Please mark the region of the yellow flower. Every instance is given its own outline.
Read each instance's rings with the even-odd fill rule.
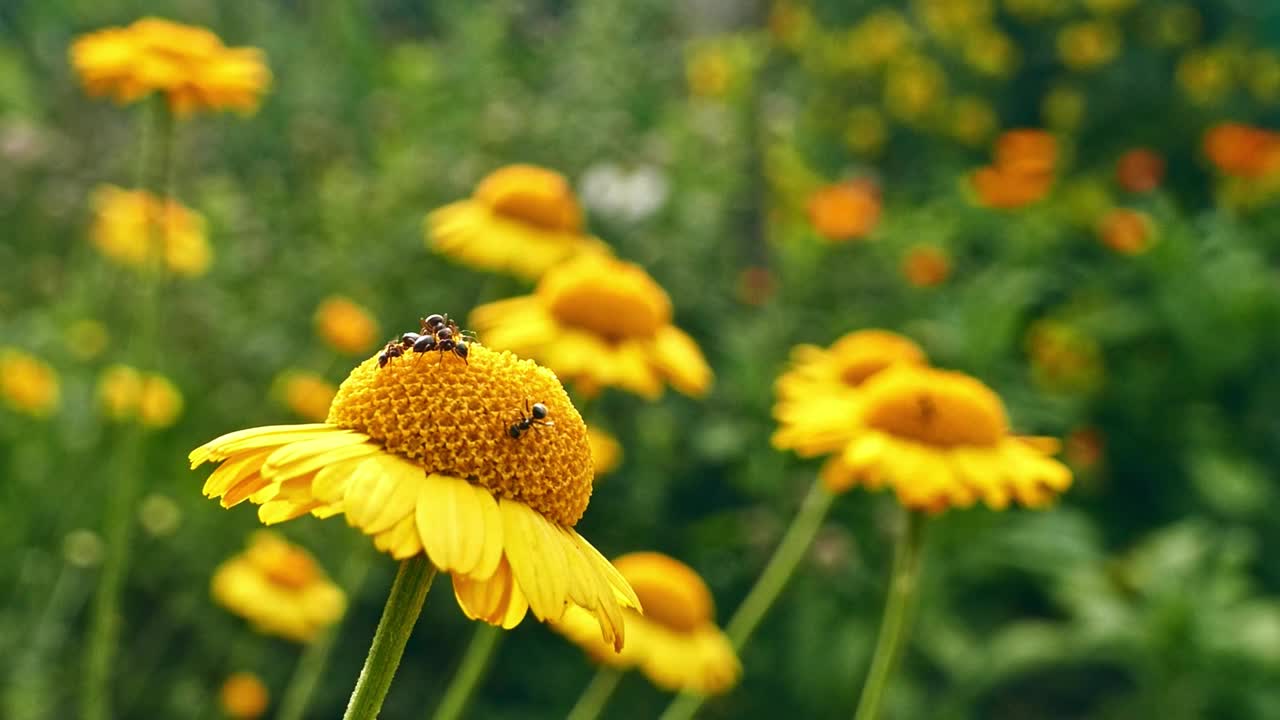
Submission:
[[[1019,60],[1018,48],[1009,36],[994,28],[984,28],[969,33],[966,38],[964,48],[964,56],[966,63],[981,73],[995,77],[1005,77],[1015,69]]]
[[[1079,126],[1084,116],[1087,102],[1084,94],[1077,89],[1065,86],[1059,86],[1050,90],[1042,100],[1040,110],[1047,126],[1056,130],[1065,131],[1073,130]]]
[[[962,96],[954,99],[951,105],[949,130],[952,136],[966,145],[975,146],[987,141],[998,125],[996,114],[989,102],[977,96]]]
[[[346,354],[359,354],[367,351],[375,344],[379,331],[378,324],[369,311],[345,296],[329,296],[318,306],[314,318],[317,331],[321,338],[333,348]]]
[[[892,115],[908,121],[922,119],[946,91],[947,79],[943,69],[933,60],[920,55],[912,55],[892,64],[887,71],[884,89],[884,105]]]
[[[812,13],[805,4],[791,0],[774,0],[768,20],[768,28],[773,39],[782,47],[792,49],[800,47],[811,33],[813,22]]]
[[[102,371],[98,379],[97,392],[99,403],[108,417],[114,420],[121,421],[132,416],[137,406],[143,383],[141,374],[134,368],[124,365],[112,365]]]
[[[592,253],[608,254],[608,247],[597,238],[584,234],[582,213],[571,187],[563,175],[542,167],[518,164],[503,167],[487,176],[479,183],[471,198],[447,205],[430,213],[426,220],[427,242],[434,250],[479,269],[506,272],[529,279],[537,279],[549,269],[581,254]]]
[[[909,46],[914,41],[914,32],[909,22],[898,11],[883,8],[871,13],[850,30],[840,52],[840,63],[854,69],[869,68],[883,64],[891,60]]]
[[[698,97],[711,98],[722,98],[728,94],[734,81],[734,66],[723,48],[708,43],[691,51],[686,66],[686,79],[691,94]]]
[[[922,19],[926,27],[934,34],[945,40],[959,36],[977,27],[988,24],[993,13],[992,0],[915,0],[914,4],[916,12]]]
[[[245,113],[254,112],[271,79],[262,52],[256,48],[226,48],[218,37],[206,29],[155,18],[142,18],[126,28],[109,28],[79,36],[68,51],[72,65],[88,93],[95,96],[111,95],[120,104],[136,101],[153,92],[164,93],[171,110],[181,116],[199,110],[235,109]]]
[[[1197,38],[1200,32],[1202,23],[1200,12],[1192,3],[1176,3],[1157,7],[1153,11],[1153,17],[1143,24],[1156,44],[1167,47],[1175,47],[1189,44]]]
[[[897,363],[924,365],[927,361],[924,352],[911,340],[889,331],[870,329],[846,334],[826,349],[810,345],[799,345],[792,350],[790,367],[775,382],[777,400],[772,413],[780,426],[771,439],[777,449],[790,449],[805,457],[829,453],[839,449],[853,436],[858,397],[865,382],[877,373]]]
[[[213,257],[206,236],[206,223],[202,215],[172,200],[162,200],[144,190],[127,190],[106,184],[93,192],[92,199],[94,214],[90,237],[96,248],[107,257],[123,265],[148,269],[161,264],[175,274],[191,277],[205,274]]]
[[[1250,91],[1258,101],[1270,104],[1280,101],[1280,55],[1271,50],[1258,50],[1249,55],[1246,82]]]
[[[1214,50],[1194,50],[1183,56],[1179,62],[1176,71],[1176,79],[1188,98],[1199,104],[1211,104],[1221,101],[1230,91],[1232,83],[1230,62],[1224,53]]]
[[[666,690],[713,694],[725,692],[736,683],[741,673],[740,663],[727,638],[714,622],[714,603],[709,589],[693,569],[673,558],[656,552],[636,552],[616,558],[613,563],[635,590],[645,609],[644,615],[631,611],[626,611],[627,643],[620,653],[601,642],[589,614],[573,608],[551,626],[579,646],[597,662],[624,669],[638,667],[656,685]]]
[[[633,591],[610,564],[573,529],[587,505],[592,487],[592,467],[586,427],[554,374],[528,361],[472,343],[467,361],[448,354],[424,358],[411,352],[381,367],[375,355],[356,368],[342,384],[325,423],[254,428],[222,436],[190,453],[193,468],[207,461],[225,461],[207,480],[203,491],[229,508],[247,499],[260,505],[259,520],[271,525],[309,513],[322,517],[343,513],[350,525],[373,537],[374,546],[400,560],[425,554],[440,571],[450,573],[456,597],[466,616],[511,629],[530,611],[541,620],[559,620],[568,604],[582,607],[597,619],[604,641],[623,645],[622,607],[639,607]],[[508,435],[509,426],[540,401],[554,425],[537,425],[519,439]]]
[[[609,433],[595,426],[587,426],[588,439],[590,444],[593,464],[594,474],[596,478],[609,474],[618,467],[622,459],[622,449],[618,441]]]
[[[1057,45],[1059,57],[1063,64],[1072,69],[1080,71],[1095,69],[1110,62],[1119,51],[1121,40],[1120,31],[1113,25],[1107,22],[1094,20],[1074,23],[1066,26],[1057,34]]]
[[[54,369],[37,358],[17,349],[0,347],[0,397],[14,410],[39,418],[49,417],[58,406],[60,395],[60,382]]]
[[[300,417],[311,422],[322,422],[326,419],[332,401],[338,389],[315,373],[299,370],[291,370],[283,373],[278,377],[275,383],[278,393],[285,405]]]
[[[155,428],[163,428],[172,425],[180,415],[183,407],[183,399],[179,390],[169,379],[159,375],[148,375],[144,381],[138,403],[138,414],[140,422],[145,426]]]
[[[164,428],[172,425],[180,415],[183,407],[183,398],[177,387],[167,378],[154,374],[144,374],[133,368],[125,365],[113,365],[103,370],[99,377],[97,391],[99,401],[106,415],[113,420],[121,421],[136,417],[142,425],[153,428]]]
[[[74,322],[68,326],[66,331],[67,337],[74,338],[74,342],[70,345],[69,350],[78,358],[84,360],[91,360],[100,355],[107,348],[109,337],[106,327],[101,323],[95,320],[81,319]]]
[[[966,507],[978,500],[999,511],[1014,500],[1030,507],[1044,507],[1071,484],[1071,471],[1048,455],[1057,450],[1056,440],[1037,438],[1021,438],[1010,434],[1005,409],[998,395],[977,380],[961,373],[901,364],[870,377],[860,393],[854,438],[825,464],[820,475],[829,489],[837,493],[859,484],[873,490],[888,485],[907,509],[939,512],[950,507]]]
[[[270,699],[268,689],[257,675],[247,672],[237,672],[228,676],[220,689],[219,698],[223,713],[234,720],[255,720],[263,715],[268,708]]]
[[[306,643],[341,618],[346,608],[346,596],[330,579],[307,551],[272,532],[258,531],[252,535],[245,551],[228,559],[216,569],[211,581],[211,594],[216,601],[233,613],[246,619],[260,632]]]
[[[603,256],[588,256],[558,267],[544,275],[533,294],[487,304],[475,309],[470,319],[487,344],[537,359],[588,394],[610,385],[651,399],[661,395],[665,381],[684,394],[700,396],[709,390],[713,375],[695,341],[671,323],[672,309],[668,294],[638,265]]]

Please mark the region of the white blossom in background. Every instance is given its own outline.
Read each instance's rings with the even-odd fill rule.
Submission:
[[[583,174],[579,183],[579,194],[584,204],[593,212],[630,222],[637,222],[649,217],[661,209],[667,200],[669,185],[666,177],[658,167],[647,164],[625,169],[614,163],[599,163],[588,168]]]

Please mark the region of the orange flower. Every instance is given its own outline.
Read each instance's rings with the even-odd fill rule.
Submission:
[[[1073,430],[1066,438],[1064,444],[1064,456],[1072,467],[1082,470],[1086,470],[1095,466],[1101,460],[1105,447],[1105,438],[1100,430],[1091,426],[1085,426]]]
[[[1102,243],[1116,252],[1127,255],[1135,255],[1145,253],[1153,243],[1153,224],[1151,219],[1146,213],[1126,208],[1114,208],[1102,216],[1097,227],[1097,234]]]
[[[1057,156],[1056,140],[1050,132],[1034,129],[1016,129],[1003,132],[995,144],[993,165],[977,169],[969,178],[983,205],[999,208],[1017,208],[1036,202],[1047,194],[1052,185]]]
[[[1007,209],[1019,208],[1036,202],[1045,197],[1050,189],[1053,181],[1052,175],[1039,174],[1025,175],[990,166],[977,169],[970,177],[970,181],[983,205],[994,208]]]
[[[1136,193],[1149,192],[1160,186],[1165,174],[1165,162],[1162,156],[1152,150],[1145,148],[1135,148],[1124,153],[1117,162],[1116,169],[1117,182],[1126,191]]]
[[[879,188],[870,180],[860,179],[830,185],[820,189],[809,198],[808,215],[813,226],[820,236],[831,241],[844,241],[867,236],[877,223],[881,212],[881,201]]]
[[[951,267],[948,255],[939,247],[932,245],[917,245],[908,252],[902,264],[902,272],[910,284],[916,287],[932,287],[943,283],[949,276]]]
[[[377,323],[369,311],[348,298],[341,296],[330,296],[324,300],[317,309],[314,318],[318,334],[331,346],[341,352],[351,354],[363,353],[374,345],[379,331]]]
[[[1004,170],[1021,174],[1033,174],[1052,173],[1056,165],[1057,153],[1056,139],[1053,134],[1043,130],[1023,128],[1004,131],[996,141],[994,152],[994,165]]]
[[[264,683],[255,674],[247,672],[236,672],[227,677],[219,692],[221,708],[228,717],[237,720],[254,720],[264,714],[269,705],[269,692]]]
[[[1215,126],[1206,132],[1203,139],[1203,151],[1218,170],[1227,175],[1250,178],[1256,178],[1276,170],[1280,163],[1280,135],[1268,130],[1235,122],[1225,122]]]

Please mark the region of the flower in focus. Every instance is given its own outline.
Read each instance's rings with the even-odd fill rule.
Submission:
[[[302,419],[314,422],[323,422],[327,417],[331,403],[337,391],[336,387],[315,373],[301,370],[290,370],[281,374],[274,384],[278,394],[284,404]]]
[[[455,202],[431,212],[426,219],[427,242],[434,250],[479,269],[506,272],[529,279],[537,279],[549,269],[584,253],[608,254],[608,247],[597,238],[584,234],[582,212],[567,180],[557,172],[539,166],[516,164],[498,169],[481,180],[470,199]]]
[[[58,405],[60,397],[60,385],[57,373],[47,364],[35,357],[15,348],[0,347],[0,396],[11,409],[38,418],[46,418],[54,412]]]
[[[1121,39],[1120,31],[1111,23],[1093,20],[1075,23],[1065,26],[1058,32],[1057,43],[1059,58],[1066,67],[1079,71],[1092,70],[1108,63],[1115,57],[1120,47]]]
[[[871,180],[857,179],[826,186],[816,191],[810,196],[807,207],[809,219],[815,231],[826,240],[841,241],[866,237],[878,223],[881,211],[880,189]]]
[[[271,79],[262,51],[251,47],[227,48],[216,35],[206,29],[155,18],[143,18],[124,28],[115,27],[88,33],[77,38],[69,50],[70,60],[86,91],[93,96],[111,95],[120,104],[134,102],[153,92],[163,92],[171,110],[181,116],[200,110],[234,109],[246,114],[254,112]]]
[[[1060,321],[1044,319],[1036,322],[1029,328],[1026,338],[1026,347],[1031,361],[1034,377],[1040,385],[1051,391],[1065,393],[1085,393],[1093,391],[1101,382],[1104,374],[1101,349],[1095,339],[1076,327]]]
[[[936,512],[955,507],[967,507],[980,500],[995,511],[1005,509],[1012,500],[1030,507],[1044,507],[1071,485],[1071,471],[1050,456],[1059,446],[1053,439],[1020,437],[1010,434],[1005,408],[999,396],[979,381],[961,373],[901,363],[869,378],[860,392],[854,435],[841,452],[830,457],[820,474],[829,490],[838,493],[860,484],[870,489],[892,487],[900,503],[909,509]]]
[[[339,620],[346,609],[346,595],[330,579],[307,551],[272,532],[258,531],[252,535],[245,551],[228,559],[215,570],[211,582],[211,594],[218,603],[233,613],[246,619],[260,632],[300,642],[309,642],[319,633]]]
[[[793,450],[805,458],[828,453],[843,447],[856,431],[855,422],[859,396],[866,381],[884,369],[900,363],[922,365],[928,362],[922,349],[909,339],[889,331],[870,329],[848,333],[827,348],[801,344],[792,350],[790,366],[775,382],[776,403],[772,413],[779,426],[771,440],[775,448]]]
[[[661,394],[665,382],[686,395],[701,396],[709,390],[713,374],[695,340],[672,324],[672,306],[668,295],[640,266],[605,256],[586,256],[558,267],[543,276],[533,294],[494,302],[475,308],[470,321],[487,344],[538,360],[562,377],[575,383],[578,390],[590,394],[612,386],[652,399]]]
[[[265,714],[269,704],[270,698],[268,689],[257,675],[247,672],[237,672],[228,676],[221,687],[219,694],[220,705],[223,713],[234,720],[255,720]]]
[[[1149,148],[1134,148],[1121,155],[1116,166],[1116,179],[1121,188],[1129,192],[1136,193],[1149,192],[1158,188],[1163,180],[1165,172],[1165,161],[1161,155]]]
[[[909,250],[902,263],[902,271],[904,276],[910,284],[916,287],[934,287],[944,282],[949,276],[951,267],[949,258],[945,251],[935,245],[917,245]]]
[[[609,433],[595,426],[588,425],[587,429],[588,439],[590,445],[595,479],[608,474],[618,467],[622,459],[622,449],[620,443]]]
[[[92,196],[94,215],[91,231],[92,242],[103,255],[123,265],[145,268],[162,266],[172,273],[189,277],[199,276],[207,271],[212,259],[212,253],[207,240],[205,219],[202,215],[171,199],[163,200],[144,190],[127,190],[106,184],[95,190]]]
[[[105,368],[98,378],[97,387],[98,400],[106,415],[113,420],[120,421],[136,418],[142,425],[152,428],[163,428],[171,426],[180,415],[183,407],[183,399],[180,391],[169,379],[157,374],[145,374],[130,366],[117,364]]]
[[[568,605],[579,606],[596,618],[603,640],[621,648],[623,641],[622,607],[639,607],[634,593],[613,567],[573,529],[590,500],[593,470],[586,427],[554,374],[535,364],[472,342],[467,363],[451,355],[425,360],[403,355],[381,368],[375,355],[356,367],[341,385],[325,423],[252,428],[219,437],[190,453],[193,468],[207,461],[222,462],[205,484],[203,492],[229,508],[247,499],[259,505],[259,520],[270,525],[309,513],[323,518],[341,513],[350,525],[371,536],[376,547],[399,560],[425,554],[438,570],[450,574],[457,602],[468,617],[512,629],[531,611],[539,620],[559,620]],[[518,439],[508,435],[509,424],[526,412],[531,401],[544,404],[554,425],[539,425]]]
[[[1098,223],[1097,232],[1100,241],[1109,248],[1121,254],[1132,255],[1142,254],[1149,250],[1154,240],[1153,223],[1149,215],[1140,211],[1127,208],[1113,208],[1101,217]]]
[[[314,318],[316,329],[321,338],[334,349],[347,354],[358,354],[368,351],[376,342],[380,330],[370,311],[344,296],[329,296],[318,306]]]
[[[740,663],[728,639],[715,623],[713,598],[705,583],[692,568],[669,556],[654,552],[635,552],[616,558],[613,563],[634,589],[645,609],[644,615],[631,611],[626,611],[627,643],[620,653],[601,641],[590,615],[578,608],[572,608],[551,626],[579,646],[595,661],[612,667],[626,669],[637,667],[656,685],[666,690],[713,694],[725,692],[736,683],[741,673]]]
[[[1017,129],[1003,132],[995,144],[993,164],[976,170],[969,179],[981,203],[989,207],[1009,209],[1021,207],[1042,199],[1052,186],[1057,155],[1056,141],[1053,135],[1042,130],[1028,129]]]
[[[1203,140],[1203,151],[1219,172],[1226,175],[1245,178],[1256,178],[1280,170],[1280,134],[1264,129],[1239,123],[1226,122],[1216,125],[1205,133]]]

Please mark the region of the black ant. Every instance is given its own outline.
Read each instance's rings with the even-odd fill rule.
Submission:
[[[451,352],[466,362],[469,354],[469,345],[458,325],[445,315],[433,314],[420,320],[421,334],[408,333],[404,336],[406,340],[412,336],[413,340],[410,345],[415,353],[440,352],[442,359],[444,354]]]
[[[393,359],[401,356],[413,346],[420,336],[416,333],[404,333],[399,340],[393,340],[387,343],[378,358],[380,368],[385,366]]]
[[[534,425],[553,426],[555,422],[545,419],[549,413],[547,407],[541,402],[534,403],[531,407],[526,399],[525,404],[526,415],[522,416],[520,420],[509,427],[508,433],[513,439],[518,439]]]

